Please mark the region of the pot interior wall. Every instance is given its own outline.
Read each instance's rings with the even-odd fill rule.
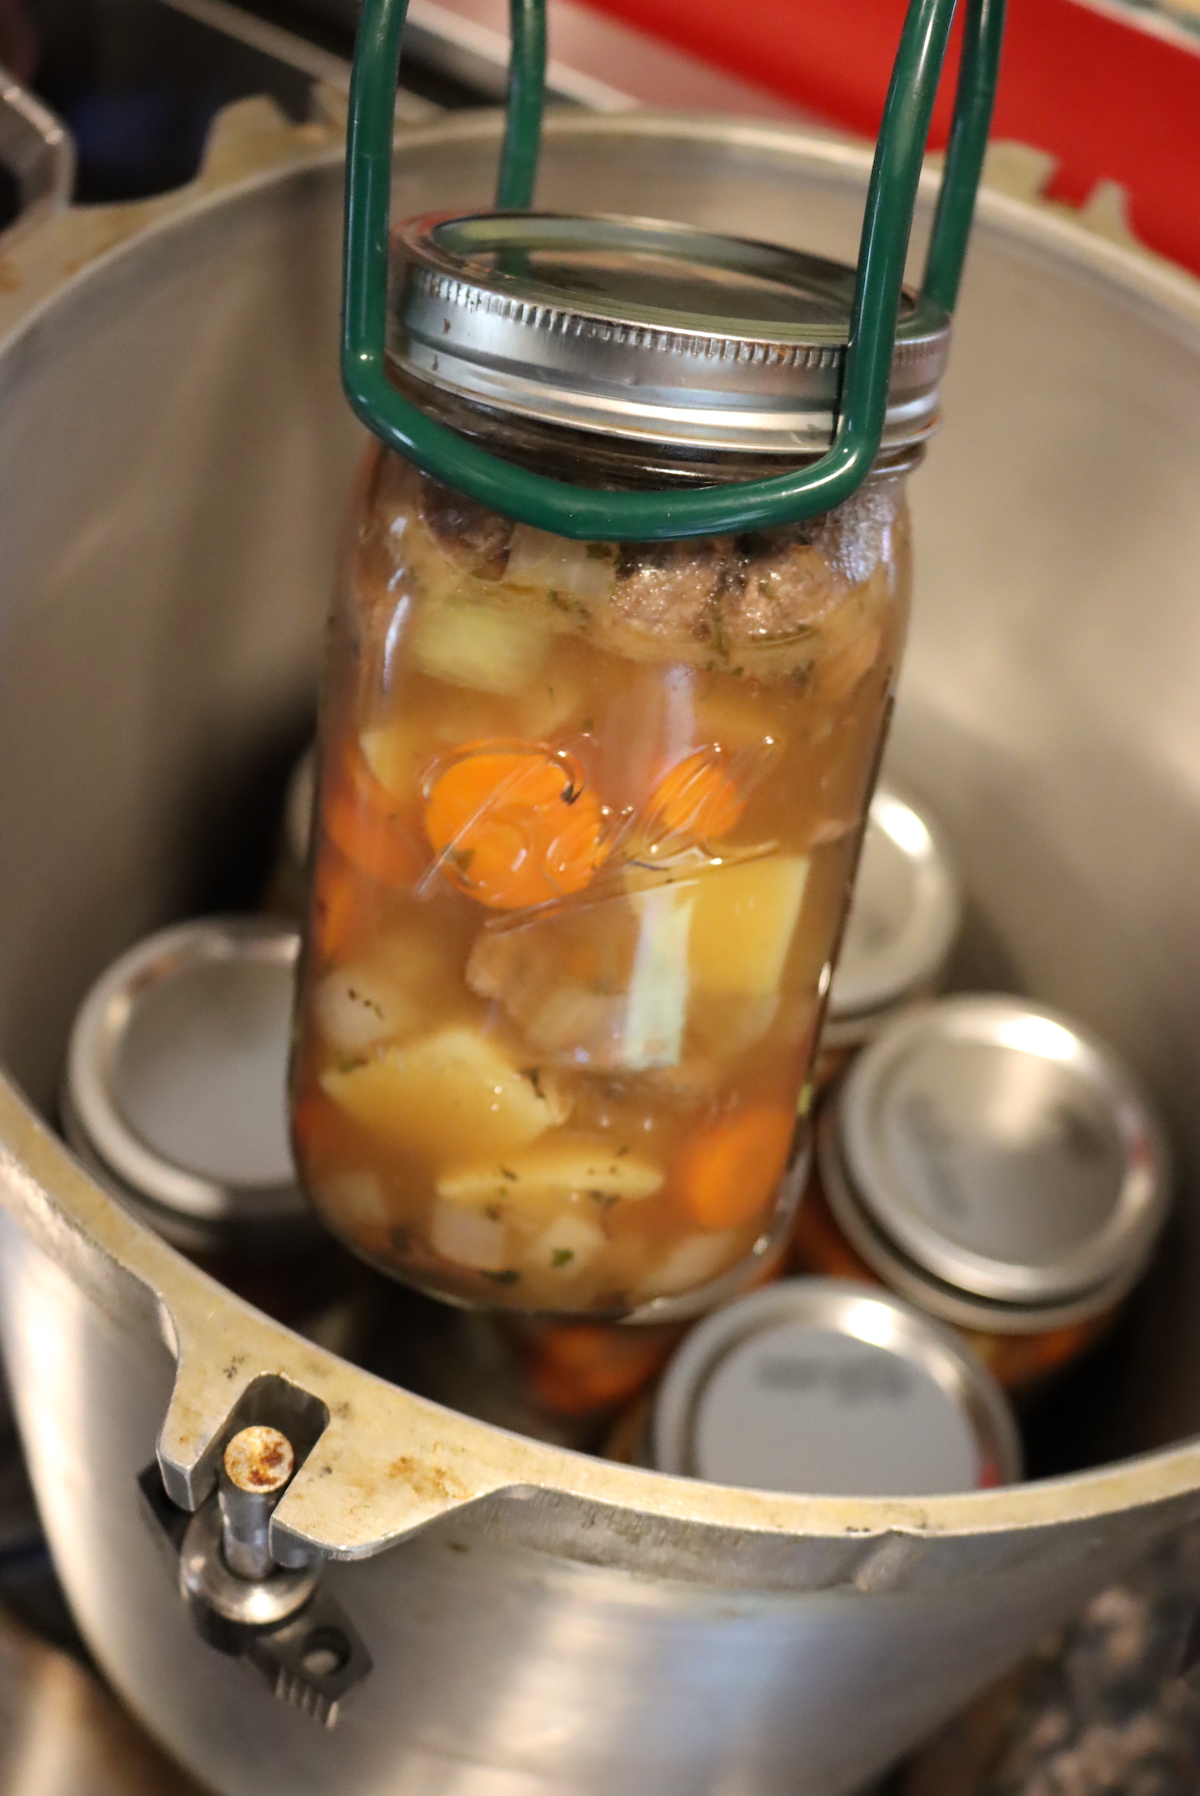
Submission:
[[[321,631],[341,510],[361,435],[340,398],[336,369],[340,169],[329,165],[265,184],[180,220],[82,277],[0,360],[0,1057],[37,1106],[51,1113],[69,1017],[91,978],[127,942],[172,916],[249,899],[268,857],[281,780],[311,724]],[[1064,1007],[1121,1047],[1158,1097],[1172,1126],[1180,1199],[1167,1250],[1109,1350],[1034,1434],[1036,1466],[1089,1462],[1168,1442],[1200,1426],[1200,938],[1195,890],[1200,861],[1200,607],[1193,602],[1200,556],[1200,332],[1046,250],[993,214],[979,227],[960,314],[942,431],[914,483],[918,576],[916,617],[890,756],[890,773],[933,806],[955,842],[972,898],[956,983],[1011,987]],[[622,140],[577,123],[549,136],[540,203],[688,219],[853,259],[861,202],[858,178],[823,170],[781,133],[721,147],[682,132]],[[458,122],[454,149],[419,143],[399,159],[396,214],[487,204],[495,141]]]

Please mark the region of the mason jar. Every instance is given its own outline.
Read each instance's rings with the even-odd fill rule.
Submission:
[[[178,923],[141,940],[112,963],[93,984],[74,1018],[59,1096],[61,1130],[80,1162],[140,1220],[228,1288],[322,1345],[351,1356],[361,1349],[372,1325],[379,1291],[369,1271],[325,1239],[298,1184],[288,1137],[286,1090],[289,1026],[300,941],[295,925],[260,916],[215,916]]]
[[[793,1227],[793,1270],[883,1284],[929,1314],[958,1328],[1001,1386],[1014,1395],[1028,1394],[1080,1358],[1107,1334],[1149,1262],[1168,1212],[1171,1179],[1162,1126],[1136,1081],[1111,1050],[1056,1012],[1001,994],[969,994],[939,1000],[891,1024],[863,1053],[820,1111],[811,1178]]]
[[[905,481],[935,420],[949,321],[926,301],[904,300],[882,449],[867,483],[834,510],[783,528],[698,540],[626,543],[558,538],[464,498],[373,441],[360,468],[328,647],[320,726],[316,839],[292,1085],[296,1157],[315,1207],[336,1235],[384,1269],[446,1299],[526,1311],[656,1321],[697,1313],[747,1285],[786,1232],[801,1180],[795,1118],[810,1069],[904,641],[911,580]],[[530,218],[415,222],[398,235],[393,283],[392,378],[430,414],[515,464],[590,487],[631,489],[735,482],[794,468],[827,448],[834,428],[854,272],[810,256],[662,224]]]
[[[854,887],[824,1021],[816,1079],[818,1089],[830,1084],[887,1024],[936,994],[944,979],[960,928],[962,911],[961,888],[951,855],[933,817],[896,792],[881,784],[871,798]]]
[[[1015,1418],[999,1386],[960,1337],[903,1302],[871,1285],[830,1278],[793,1278],[731,1304],[695,1327],[671,1358],[655,1391],[631,1405],[606,1439],[606,1456],[668,1472],[734,1486],[817,1495],[900,1495],[984,1489],[1021,1480],[1022,1456]]]

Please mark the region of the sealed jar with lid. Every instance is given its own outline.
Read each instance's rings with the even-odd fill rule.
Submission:
[[[565,541],[481,508],[374,444],[362,468],[324,683],[313,887],[293,1084],[294,1139],[306,1186],[329,1227],[380,1266],[443,1297],[526,1310],[652,1319],[695,1313],[739,1289],[786,1229],[796,1192],[788,1163],[903,643],[910,592],[905,477],[934,423],[949,320],[929,302],[904,299],[881,455],[869,481],[836,511],[769,533],[644,544]],[[853,271],[812,257],[665,224],[512,215],[410,224],[398,237],[392,377],[429,412],[514,462],[599,487],[731,482],[802,464],[830,443],[848,324]]]
[[[671,1360],[654,1396],[633,1409],[609,1439],[608,1453],[665,1471],[736,1486],[809,1494],[898,1496],[994,1487],[1021,1478],[1021,1452],[1013,1414],[992,1377],[956,1335],[888,1294],[846,1280],[793,1278],[735,1303],[696,1326]]]
[[[275,855],[263,896],[263,907],[267,913],[292,918],[303,918],[307,901],[307,880],[316,777],[315,745],[310,744],[294,764],[288,779],[279,823]]]
[[[257,917],[217,917],[179,924],[147,938],[119,958],[91,988],[73,1024],[60,1100],[62,1131],[84,1165],[150,1227],[240,1295],[338,1352],[351,1352],[365,1324],[370,1274],[323,1239],[298,1184],[288,1136],[286,1073],[299,937],[294,927]]]
[[[933,818],[895,791],[880,785],[872,798],[851,902],[823,1026],[818,1082],[827,1083],[891,1020],[936,992],[944,977],[961,923],[961,891],[951,855]]]
[[[1169,1182],[1163,1134],[1151,1107],[1128,1071],[1110,1050],[1060,1015],[1008,996],[968,995],[944,999],[890,1026],[859,1058],[820,1116],[813,1176],[795,1223],[794,1262],[797,1270],[880,1280],[924,1310],[958,1327],[1004,1387],[1022,1392],[1077,1358],[1110,1327],[1121,1302],[1144,1271],[1165,1217]]]

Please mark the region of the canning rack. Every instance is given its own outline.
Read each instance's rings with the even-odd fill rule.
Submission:
[[[628,492],[601,491],[556,480],[506,462],[421,411],[388,378],[385,352],[394,104],[407,0],[364,0],[359,30],[350,103],[347,161],[342,374],[353,410],[379,438],[425,472],[511,518],[575,540],[646,541],[724,534],[793,522],[842,504],[865,480],[880,450],[906,256],[929,126],[957,0],[911,0],[893,67],[866,200],[837,426],[830,448],[814,462],[779,476],[719,486]],[[1004,0],[968,0],[951,133],[923,277],[922,296],[949,313],[955,306],[993,106],[1003,28]],[[538,163],[546,63],[546,0],[511,0],[512,45],[506,122],[495,208],[523,212],[532,204]]]

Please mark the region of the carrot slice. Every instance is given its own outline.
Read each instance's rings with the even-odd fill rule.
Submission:
[[[682,1331],[677,1327],[622,1329],[601,1324],[548,1324],[520,1332],[525,1376],[536,1399],[548,1408],[563,1415],[585,1415],[595,1410],[617,1406],[633,1397],[655,1376],[677,1344]]]
[[[438,768],[426,786],[425,829],[445,876],[462,891],[494,909],[521,909],[584,889],[607,854],[603,809],[585,784],[583,771],[574,757],[537,743],[484,741],[465,745]]]
[[[311,930],[321,964],[340,964],[352,958],[356,950],[369,940],[377,927],[378,891],[337,853],[324,856],[318,864],[312,899]]]
[[[717,1230],[745,1224],[766,1208],[785,1167],[795,1125],[794,1112],[782,1106],[763,1106],[739,1111],[690,1136],[676,1159],[668,1185],[672,1195],[702,1229]]]
[[[673,766],[659,782],[651,798],[646,815],[653,834],[684,838],[689,841],[718,840],[734,828],[745,810],[747,795],[721,764],[721,750],[713,744],[698,749]]]
[[[322,829],[352,866],[369,880],[392,889],[407,889],[415,882],[429,859],[421,841],[419,820],[415,812],[396,800],[372,773],[356,743],[351,743],[321,793],[320,821]]]
[[[332,1104],[318,1094],[301,1097],[291,1108],[291,1124],[293,1143],[298,1157],[302,1160],[306,1174],[318,1176],[340,1170],[346,1151],[346,1130],[344,1120]]]

